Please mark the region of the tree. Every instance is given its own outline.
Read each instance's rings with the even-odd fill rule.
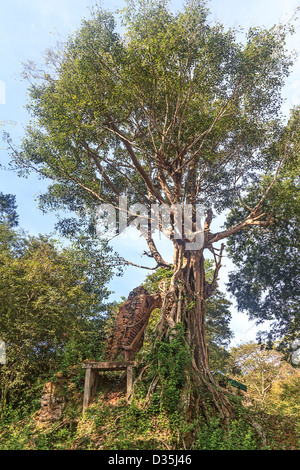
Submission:
[[[101,327],[104,322],[106,309],[105,302],[109,293],[105,285],[112,275],[112,259],[107,251],[97,249],[97,259],[91,247],[81,242],[67,248],[59,248],[55,241],[46,236],[32,237],[23,235],[1,226],[8,234],[4,243],[0,243],[0,325],[1,339],[6,345],[6,362],[0,368],[1,409],[7,404],[16,405],[34,394],[34,384],[38,380],[62,366],[67,349],[73,344],[73,363],[85,359],[85,355],[95,353],[101,341]],[[8,247],[7,239],[12,240]]]
[[[252,342],[241,345],[232,349],[229,362],[231,370],[237,380],[241,380],[247,384],[248,394],[253,402],[265,409],[268,405],[268,400],[274,387],[278,387],[283,389],[278,393],[284,394],[284,384],[287,391],[289,383],[299,383],[299,376],[295,370],[285,361],[282,353],[274,349],[269,349],[262,345]],[[274,402],[274,395],[270,400]]]
[[[184,327],[186,340],[190,348],[194,383],[199,384],[191,394],[190,406],[196,410],[199,402],[197,395],[204,389],[209,389],[215,409],[225,417],[229,414],[230,403],[218,389],[210,372],[205,329],[205,303],[215,289],[223,253],[223,245],[218,249],[218,243],[251,225],[265,227],[271,218],[261,210],[264,198],[258,190],[254,204],[237,224],[215,233],[211,231],[213,210],[218,213],[234,205],[242,196],[243,190],[259,180],[259,173],[268,168],[275,179],[282,162],[292,154],[291,135],[286,130],[286,145],[279,147],[279,154],[270,156],[269,148],[280,140],[285,128],[280,118],[281,90],[292,63],[285,46],[288,27],[251,28],[242,43],[238,41],[233,30],[226,31],[221,24],[210,24],[205,1],[190,0],[181,11],[174,13],[168,9],[167,1],[136,1],[130,1],[121,14],[123,36],[117,33],[114,14],[96,9],[89,20],[84,20],[81,29],[57,51],[48,51],[44,70],[29,64],[25,73],[31,83],[29,108],[34,121],[27,128],[21,149],[13,149],[12,155],[19,166],[27,171],[34,170],[53,181],[42,201],[44,208],[59,207],[90,213],[94,218],[99,205],[109,203],[116,211],[119,231],[122,226],[123,207],[119,206],[120,196],[127,196],[129,223],[135,222],[149,247],[148,256],[157,264],[151,268],[163,267],[173,270],[169,290],[164,294],[159,327],[159,337],[173,339],[180,322]],[[172,264],[165,261],[155,245],[150,215],[156,207],[166,210],[169,220],[168,230],[159,222],[153,226],[167,235],[173,243],[174,255]],[[214,279],[210,283],[205,279],[204,250],[211,250],[215,260]],[[181,210],[186,217],[184,237],[177,217]],[[198,221],[200,204],[207,214],[202,229]],[[139,209],[144,217],[138,217]]]
[[[266,405],[269,412],[278,413],[290,416],[295,416],[298,420],[300,409],[299,398],[300,370],[294,369],[288,373],[280,380],[274,383],[269,395]]]
[[[16,203],[16,199],[15,195],[8,194],[4,194],[0,191],[0,223],[3,224],[4,222],[8,224],[8,226],[12,227],[16,227],[18,224],[18,215],[16,211],[17,208]]]
[[[299,132],[300,114],[300,108],[294,108],[289,124],[290,131],[293,135],[293,158],[289,159],[284,166],[278,179],[271,189],[267,198],[263,203],[263,210],[269,213],[273,212],[273,223],[263,230],[257,227],[249,227],[247,231],[235,234],[228,243],[228,252],[235,264],[235,269],[229,277],[229,289],[235,296],[239,310],[246,312],[259,323],[265,320],[273,322],[265,338],[273,342],[281,340],[281,347],[288,348],[294,339],[298,337],[300,326],[300,210],[299,183],[299,150],[300,136]],[[245,213],[245,207],[241,206],[231,211],[227,219],[228,226],[240,219],[242,213]],[[257,188],[251,188],[244,201],[252,205]],[[265,173],[260,183],[262,193],[269,184],[270,175]],[[273,153],[278,152],[278,146],[274,146]]]

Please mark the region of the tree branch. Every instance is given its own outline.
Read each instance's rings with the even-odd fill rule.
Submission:
[[[234,234],[248,226],[255,225],[262,226],[260,227],[265,227],[269,225],[272,214],[269,216],[268,220],[264,221],[260,221],[259,219],[268,214],[260,212],[257,216],[255,213],[251,213],[247,218],[226,230],[210,235],[206,240],[204,248],[208,248],[212,246],[212,244],[217,242],[230,236]]]
[[[109,125],[115,134],[120,138],[124,145],[136,169],[143,179],[150,192],[162,203],[165,203],[159,192],[157,191],[149,177],[140,163],[137,158],[131,144],[127,138],[122,134],[114,122],[110,118]]]
[[[221,266],[222,254],[225,246],[226,245],[222,244],[220,250],[220,252],[217,259],[215,252],[216,251],[212,248],[211,250],[214,256],[215,262],[215,267],[213,279],[211,283],[206,283],[205,288],[205,296],[206,298],[210,297],[217,287],[217,284],[218,276]]]

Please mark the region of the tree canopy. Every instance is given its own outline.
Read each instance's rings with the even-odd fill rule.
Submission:
[[[293,369],[293,367],[285,361],[282,353],[275,349],[271,349],[253,342],[248,342],[232,349],[229,360],[230,370],[234,377],[246,383],[248,387],[248,393],[246,398],[253,404],[265,409],[282,410],[289,410],[288,412],[297,414],[299,411],[299,391],[298,393],[300,375],[299,370]],[[285,400],[285,403],[281,402]]]
[[[0,222],[1,224],[5,223],[9,226],[12,227],[16,227],[18,224],[18,215],[16,211],[17,207],[16,203],[16,199],[15,195],[9,194],[4,194],[0,191]]]
[[[98,245],[96,258],[92,246],[81,241],[66,248],[59,247],[56,241],[47,236],[32,237],[12,230],[2,223],[0,229],[0,329],[1,339],[5,344],[6,360],[0,369],[1,408],[7,403],[15,404],[17,400],[22,401],[35,381],[62,366],[69,347],[73,347],[71,364],[76,362],[78,358],[85,359],[86,354],[96,353],[103,339],[102,326],[105,320],[106,304],[109,293],[106,285],[112,275],[113,264],[110,253],[104,247],[101,252]]]
[[[236,268],[230,275],[229,289],[235,296],[239,309],[248,312],[251,318],[259,323],[265,320],[273,322],[268,332],[268,338],[273,341],[280,338],[285,346],[289,346],[294,339],[298,337],[300,325],[300,236],[299,160],[299,124],[300,108],[293,111],[289,124],[289,128],[293,134],[293,158],[289,159],[284,166],[279,177],[263,203],[263,211],[273,214],[273,223],[263,230],[255,227],[249,227],[247,231],[235,234],[228,242],[229,253],[234,262]],[[240,219],[242,213],[246,211],[245,207],[241,206],[231,211],[227,221],[228,226]],[[262,193],[269,183],[271,175],[265,174],[260,183]],[[245,200],[248,204],[253,203],[253,196],[257,188],[250,189]],[[273,152],[278,152],[278,147],[274,146]]]
[[[277,156],[270,157],[268,148],[280,139],[284,128],[278,114],[281,102],[280,91],[288,74],[292,62],[285,48],[287,29],[280,26],[269,29],[251,28],[242,43],[238,42],[233,30],[227,30],[220,24],[211,24],[205,2],[194,0],[187,3],[183,10],[176,13],[169,11],[166,1],[130,2],[121,15],[123,34],[119,33],[116,16],[109,12],[96,9],[89,20],[83,20],[81,29],[57,49],[47,51],[44,70],[29,63],[24,73],[30,82],[30,101],[28,107],[33,119],[26,132],[21,149],[14,152],[14,158],[23,171],[33,169],[54,181],[40,201],[44,208],[62,207],[80,212],[90,209],[95,216],[96,206],[105,202],[117,207],[119,194],[126,194],[130,205],[140,203],[149,208],[151,203],[166,204],[201,203],[206,208],[221,210],[231,207],[248,185],[257,182],[259,172],[275,169],[281,159],[287,156],[282,148]],[[252,223],[261,224],[258,198],[257,205],[240,224],[239,228]],[[157,250],[151,236],[148,232],[146,236],[151,255],[159,265],[167,265]],[[232,233],[227,231],[210,237],[208,246]]]

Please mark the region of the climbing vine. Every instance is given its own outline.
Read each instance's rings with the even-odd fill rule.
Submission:
[[[180,409],[182,390],[186,381],[186,374],[190,361],[190,354],[188,346],[185,340],[184,329],[181,323],[175,326],[176,335],[170,343],[167,338],[157,342],[149,355],[150,364],[149,375],[150,382],[156,381],[155,390],[152,395],[155,402],[159,401],[161,409],[170,412]]]

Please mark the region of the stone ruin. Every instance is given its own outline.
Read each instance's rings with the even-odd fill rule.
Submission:
[[[114,324],[113,332],[108,339],[107,343],[106,352],[107,358],[112,361],[116,359],[120,354],[124,360],[134,360],[136,354],[141,348],[143,344],[145,330],[148,324],[151,313],[155,308],[161,308],[162,302],[160,294],[149,294],[142,285],[130,292],[127,300],[120,308]]]
[[[61,417],[63,410],[65,406],[65,399],[61,395],[59,388],[54,382],[50,381],[45,384],[42,391],[41,402],[41,408],[38,415],[38,422],[43,423],[51,423],[57,421]]]

